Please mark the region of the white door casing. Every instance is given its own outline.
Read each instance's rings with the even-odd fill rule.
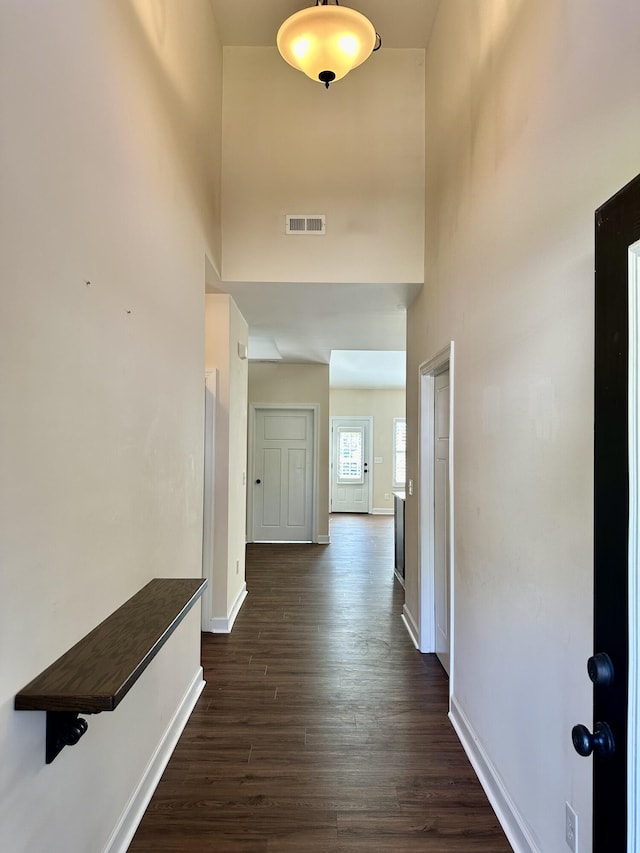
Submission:
[[[317,478],[317,443],[316,439],[317,413],[315,406],[273,406],[252,404],[250,422],[250,463],[251,479],[248,504],[248,528],[250,542],[310,542],[317,540],[314,509]]]
[[[372,417],[332,417],[331,422],[331,485],[330,512],[355,512],[368,513],[371,507],[372,467]]]

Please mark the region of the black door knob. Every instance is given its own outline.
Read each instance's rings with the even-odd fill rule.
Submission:
[[[261,480],[260,479],[256,479],[256,484],[260,484],[261,482]]]
[[[572,739],[574,748],[578,754],[584,757],[589,756],[592,752],[604,757],[612,755],[615,750],[615,744],[613,734],[610,727],[607,723],[597,722],[594,728],[593,734],[589,732],[588,728],[581,724],[574,726],[572,730]]]
[[[608,654],[604,653],[597,653],[588,659],[587,665],[587,669],[590,680],[595,684],[601,686],[606,686],[612,684],[614,679],[614,669],[612,661]]]

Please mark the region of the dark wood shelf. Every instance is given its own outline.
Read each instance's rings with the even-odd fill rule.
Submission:
[[[55,728],[55,738],[60,738],[59,723],[63,724],[66,730],[71,726],[70,742],[76,742],[86,729],[86,721],[76,720],[77,713],[95,713],[114,710],[131,688],[203,592],[207,582],[203,579],[157,579],[148,584],[20,691],[15,698],[15,710],[47,711],[47,762],[53,759],[59,750],[51,757],[49,728]]]

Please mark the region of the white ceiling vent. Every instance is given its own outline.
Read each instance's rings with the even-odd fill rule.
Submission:
[[[326,232],[326,219],[325,215],[286,215],[286,234],[291,234],[324,235]]]

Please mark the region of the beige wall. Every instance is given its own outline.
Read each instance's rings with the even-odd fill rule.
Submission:
[[[510,798],[535,850],[546,853],[565,851],[564,802],[571,801],[579,816],[581,853],[591,851],[591,763],[575,756],[569,738],[573,723],[592,720],[591,690],[584,663],[592,651],[593,323],[594,209],[639,172],[640,126],[639,71],[640,5],[622,0],[606,3],[547,0],[505,3],[500,0],[449,0],[441,5],[427,59],[427,234],[425,288],[408,313],[408,374],[417,376],[418,365],[455,339],[455,637],[454,712],[466,715],[470,732],[488,759],[490,772]],[[417,532],[419,490],[407,502],[407,606],[418,619]],[[409,476],[417,477],[417,384],[408,383]]]
[[[284,405],[314,404],[319,406],[318,441],[318,480],[316,492],[316,519],[318,536],[322,539],[328,538],[328,504],[329,500],[328,485],[329,451],[329,366],[321,364],[279,364],[254,362],[249,364],[249,404],[273,404]]]
[[[215,443],[214,526],[213,538],[214,558],[212,595],[214,630],[223,630],[244,589],[245,573],[246,479],[247,423],[247,387],[248,361],[239,356],[238,344],[247,347],[248,333],[247,324],[231,297],[225,294],[207,294],[205,298],[205,370],[218,369],[218,394],[216,402]]]
[[[372,512],[384,511],[393,512],[393,418],[405,418],[405,389],[382,389],[378,390],[360,389],[332,389],[330,393],[330,413],[331,417],[342,416],[373,416],[373,457],[381,457],[383,461],[372,466],[373,480],[373,499]]]
[[[2,543],[0,613],[0,849],[15,853],[102,851],[188,689],[199,678],[199,607],[191,612],[115,712],[90,717],[87,735],[45,767],[45,714],[13,711],[14,694],[153,577],[201,575],[204,333],[203,308],[205,254],[219,262],[219,164],[213,156],[220,137],[221,50],[207,0],[192,0],[187,4],[67,0],[55,3],[3,3],[0,12],[0,124],[4,130],[0,154],[0,257],[2,266],[0,300],[0,539]]]
[[[423,282],[424,227],[424,51],[384,49],[349,75],[347,84],[324,89],[287,65],[274,48],[224,47],[223,223],[225,240],[223,278],[233,281],[332,282]],[[326,236],[285,236],[285,214],[327,214]]]

